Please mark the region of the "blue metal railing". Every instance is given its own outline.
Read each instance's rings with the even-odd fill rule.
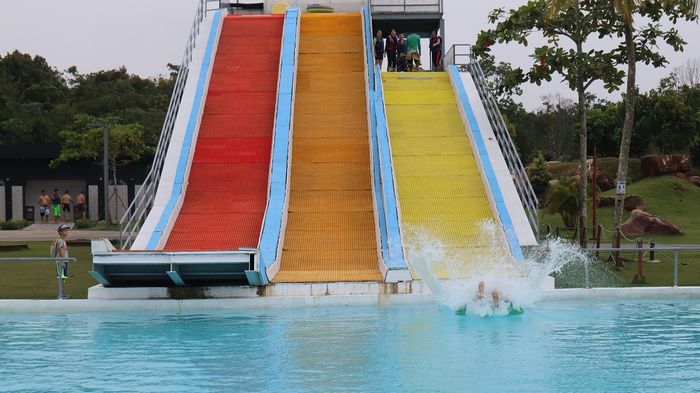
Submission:
[[[371,18],[367,8],[363,8],[363,18],[365,34],[365,46],[367,63],[369,96],[369,110],[373,169],[374,197],[376,202],[382,255],[388,270],[403,270],[408,268],[403,254],[397,197],[394,178],[392,158],[384,102],[382,81],[380,68],[374,64],[372,40]]]
[[[261,252],[261,260],[260,275],[264,284],[269,283],[264,269],[270,266],[277,260],[283,228],[283,219],[285,211],[289,179],[290,143],[292,125],[294,86],[296,71],[297,36],[299,24],[299,10],[295,8],[289,8],[286,13],[284,22],[280,60],[273,142],[267,205],[259,245]]]

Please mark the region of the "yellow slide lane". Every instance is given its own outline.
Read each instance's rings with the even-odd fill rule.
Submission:
[[[361,14],[304,14],[301,18],[297,80],[295,99],[289,210],[280,269],[272,282],[381,281],[378,263],[371,183],[369,141],[366,108]]]
[[[443,72],[408,73],[382,73],[394,167],[404,230],[405,246],[409,247],[417,241],[415,228],[424,231],[442,241],[448,257],[463,259],[480,245],[480,224],[483,220],[494,218],[478,168],[468,138],[447,73]]]

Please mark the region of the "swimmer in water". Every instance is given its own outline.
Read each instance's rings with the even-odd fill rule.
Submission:
[[[498,308],[500,304],[501,296],[499,290],[495,288],[491,290],[491,294],[493,305],[494,308]],[[485,283],[484,281],[480,281],[478,285],[477,298],[479,299],[483,299],[485,295]]]

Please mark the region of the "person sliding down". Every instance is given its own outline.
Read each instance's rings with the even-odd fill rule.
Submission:
[[[497,288],[493,288],[491,292],[492,302],[494,308],[498,308],[500,305],[501,297],[500,293]],[[480,281],[478,285],[477,295],[477,299],[480,300],[484,298],[485,296],[485,285],[484,281]]]

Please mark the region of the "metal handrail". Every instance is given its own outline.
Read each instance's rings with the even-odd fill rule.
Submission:
[[[381,14],[383,9],[398,9],[397,11],[383,11],[389,13],[401,13],[405,14],[427,12],[429,11],[420,10],[429,7],[437,7],[438,13],[443,13],[443,0],[426,0],[422,3],[407,2],[407,0],[369,0],[368,2],[370,13],[377,13]],[[378,6],[379,10],[375,10]]]
[[[69,263],[76,263],[78,262],[76,258],[72,257],[62,258],[64,257],[7,257],[3,258],[0,258],[0,262],[43,262],[48,261],[57,263],[57,272],[58,270],[58,264],[62,262]],[[58,285],[58,292],[57,299],[61,300],[66,298],[64,293],[63,286],[63,277],[57,277]]]
[[[537,239],[539,239],[539,201],[529,180],[528,175],[518,153],[515,145],[501,113],[497,102],[489,87],[479,62],[471,51],[471,46],[467,44],[454,44],[447,52],[443,58],[444,66],[455,65],[460,72],[469,72],[474,82],[490,123],[510,172],[529,221]]]
[[[700,245],[696,245],[692,246],[678,246],[656,247],[597,247],[585,248],[582,250],[590,254],[602,252],[631,252],[635,253],[652,252],[672,252],[674,255],[673,288],[678,287],[679,277],[679,253],[685,251],[700,251]],[[591,288],[590,279],[590,261],[586,260],[584,263],[584,281],[585,288]]]
[[[179,109],[188,75],[193,53],[196,46],[196,40],[199,34],[201,23],[208,12],[216,9],[207,7],[211,3],[216,3],[221,6],[220,0],[200,0],[195,15],[188,37],[185,49],[169,104],[168,109],[162,128],[151,168],[142,185],[120,220],[120,249],[127,249],[133,242],[140,229],[142,224],[152,205],[161,176],[165,159]]]

